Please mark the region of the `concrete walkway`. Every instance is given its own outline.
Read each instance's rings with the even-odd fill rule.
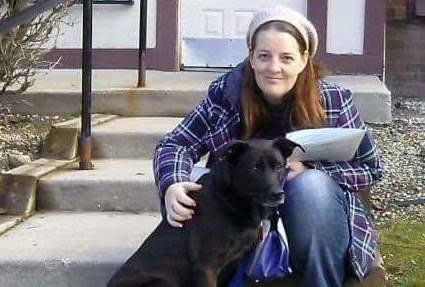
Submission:
[[[147,86],[143,88],[137,88],[137,70],[94,70],[92,79],[93,91],[93,112],[114,114],[130,116],[185,116],[206,94],[209,83],[218,76],[219,72],[165,72],[148,70],[146,77]],[[80,70],[54,70],[49,72],[41,71],[36,78],[35,85],[22,95],[5,99],[3,103],[10,103],[13,111],[23,113],[60,114],[76,114],[80,112],[81,104],[81,82],[82,76]],[[327,78],[330,82],[334,82],[352,90],[354,95],[354,100],[363,118],[368,122],[379,123],[391,121],[391,98],[389,90],[376,76],[358,75],[345,76],[335,75]]]
[[[1,256],[0,275],[0,287],[7,287],[17,286],[24,287],[104,287],[111,276],[119,267],[138,247],[160,221],[160,215],[156,213],[133,214],[129,213],[105,212],[84,213],[70,212],[49,212],[47,213],[38,213],[31,218],[0,237],[0,252]]]

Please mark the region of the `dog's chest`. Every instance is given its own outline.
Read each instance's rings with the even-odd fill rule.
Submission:
[[[203,262],[209,262],[219,270],[220,269],[229,263],[243,256],[244,253],[250,249],[257,240],[258,236],[258,231],[254,229],[236,230],[223,229],[223,230],[210,235],[210,237],[200,242],[201,251],[199,260]]]
[[[258,237],[258,229],[253,226],[248,226],[242,227],[235,225],[233,221],[229,219],[227,215],[220,212],[216,212],[217,207],[213,201],[209,201],[208,205],[199,205],[197,214],[195,210],[195,216],[188,225],[190,236],[189,252],[194,262],[202,263],[201,265],[215,266],[218,270],[228,263],[242,256],[256,241]]]
[[[247,230],[240,233],[234,238],[230,239],[228,243],[227,249],[226,260],[228,262],[235,260],[235,259],[240,257],[257,241],[258,237],[258,233],[256,230],[252,229],[253,230]]]
[[[190,253],[193,260],[203,265],[214,266],[219,269],[230,262],[241,257],[258,240],[258,229],[256,227],[257,216],[250,216],[249,210],[244,209],[243,206],[239,206],[239,202],[233,202],[218,194],[224,190],[210,183],[203,183],[204,189],[200,192],[190,194],[196,200],[197,204],[194,218],[189,222],[188,227],[190,231],[191,244],[188,245],[190,249]]]

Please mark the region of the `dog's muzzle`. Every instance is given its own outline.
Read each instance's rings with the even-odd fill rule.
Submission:
[[[270,194],[267,197],[264,203],[265,206],[274,207],[284,203],[285,197],[285,196],[284,192],[282,188],[278,188],[280,189],[275,190]]]
[[[283,188],[279,187],[272,191],[272,193],[268,196],[266,201],[264,205],[274,207],[278,205],[283,204],[285,199],[285,196]],[[286,182],[289,171],[289,170],[290,169],[286,168],[280,173],[279,177],[280,179],[280,186],[284,186]]]

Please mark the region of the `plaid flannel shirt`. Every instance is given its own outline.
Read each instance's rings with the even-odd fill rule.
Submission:
[[[243,62],[231,71],[219,77],[211,83],[208,89],[208,94],[190,114],[171,132],[162,139],[156,148],[153,162],[155,179],[162,200],[164,193],[171,184],[178,182],[190,181],[190,175],[194,164],[204,155],[209,152],[213,154],[231,140],[239,136],[241,116],[240,93],[243,74]],[[353,193],[368,189],[381,177],[383,170],[376,145],[369,131],[367,131],[352,161],[342,162],[313,161],[305,163],[313,168],[323,171],[334,179],[343,189],[348,200],[350,209],[349,216],[351,242],[349,250],[350,260],[355,273],[361,280],[366,275],[372,264],[377,250],[377,235],[365,209],[360,201]],[[321,81],[320,86],[321,95],[324,105],[328,127],[339,127],[367,129],[354,105],[350,91],[328,83]]]

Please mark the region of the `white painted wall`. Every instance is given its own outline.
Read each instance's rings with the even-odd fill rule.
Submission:
[[[327,32],[326,51],[331,54],[363,54],[364,42],[365,5],[365,0],[328,0]]]
[[[307,16],[307,0],[216,0],[212,1],[200,0],[181,0],[181,14],[180,18],[181,26],[181,38],[235,38],[245,38],[247,28],[254,13],[261,8],[272,7],[278,5],[285,5]]]
[[[140,0],[135,0],[134,5],[105,5],[99,4],[93,5],[93,48],[138,48],[139,22]],[[56,45],[57,48],[65,48],[69,49],[76,48],[82,48],[82,4],[75,4],[71,9],[70,15],[64,20],[73,24],[72,26],[62,25],[61,30],[61,34],[58,39]],[[156,44],[156,18],[157,4],[156,0],[148,0],[147,7],[148,7],[147,22],[147,48],[155,48]]]

